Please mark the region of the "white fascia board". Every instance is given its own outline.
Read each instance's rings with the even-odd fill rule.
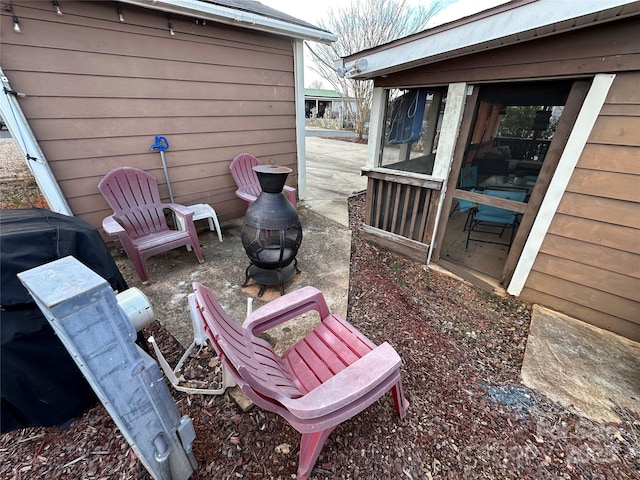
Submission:
[[[329,44],[337,40],[337,36],[332,33],[319,29],[315,29],[251,13],[222,6],[202,2],[195,0],[119,0],[120,2],[174,14],[188,16],[270,33],[306,40]]]
[[[368,53],[364,52],[361,58],[344,64],[346,76],[352,78],[369,79],[379,75],[404,69],[413,64],[423,64],[456,57],[462,55],[517,43],[532,38],[539,38],[606,21],[608,17],[585,24],[573,20],[586,15],[591,15],[612,8],[620,7],[634,2],[630,0],[581,0],[577,1],[539,0],[534,2],[489,16],[485,16],[461,25],[446,29],[442,31],[377,52]],[[354,64],[362,59],[366,59],[366,68],[357,71]]]

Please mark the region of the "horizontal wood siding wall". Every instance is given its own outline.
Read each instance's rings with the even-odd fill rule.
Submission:
[[[51,2],[13,1],[13,12],[20,18],[21,34],[13,33],[11,16],[3,9],[1,21],[2,66],[14,89],[28,95],[20,103],[74,214],[97,227],[111,211],[97,189],[98,182],[107,172],[119,166],[136,166],[158,177],[163,198],[169,199],[159,151],[150,149],[156,135],[166,136],[171,147],[165,152],[175,202],[185,204],[208,203],[213,205],[221,220],[242,216],[247,204],[234,196],[235,186],[227,168],[236,154],[244,152],[253,153],[267,163],[276,163],[294,169],[287,182],[293,185],[297,183],[293,49],[290,39],[210,22],[196,22],[191,18],[172,16],[171,21],[175,35],[169,34],[168,17],[163,13],[111,1],[95,2],[63,2],[63,16],[57,16]],[[117,5],[123,10],[124,22],[118,20]]]
[[[639,70],[640,66],[640,43],[637,39],[640,28],[640,17],[635,17],[528,42],[521,44],[499,48],[410,69],[375,79],[375,85],[381,87],[441,85],[457,82],[475,83],[534,79],[539,78],[577,77],[588,76],[598,73]]]
[[[522,299],[542,304],[640,342],[640,88],[640,72],[617,74],[610,92],[570,181],[521,295]]]

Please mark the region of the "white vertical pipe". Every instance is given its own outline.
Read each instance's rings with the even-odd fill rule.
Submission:
[[[306,156],[305,123],[305,106],[304,83],[304,41],[297,39],[293,39],[294,69],[295,101],[296,123],[297,166],[298,170],[297,183],[298,196],[301,200],[306,198]]]

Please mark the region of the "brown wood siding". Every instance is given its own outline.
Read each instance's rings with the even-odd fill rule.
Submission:
[[[171,16],[175,36],[170,35],[167,16],[163,13],[114,2],[64,2],[62,17],[57,15],[49,2],[12,1],[13,11],[20,19],[22,34],[13,33],[11,17],[4,9],[1,16],[2,66],[14,89],[28,95],[19,102],[74,214],[97,227],[111,211],[97,189],[98,181],[111,169],[125,165],[138,167],[156,175],[165,199],[168,195],[159,152],[149,150],[156,135],[166,136],[171,146],[165,153],[175,201],[182,204],[211,203],[221,220],[242,216],[247,204],[234,196],[235,186],[228,170],[229,162],[240,152],[251,152],[266,162],[281,164],[293,169],[287,183],[297,184],[293,50],[291,39],[210,22],[196,24],[192,18]],[[117,5],[121,7],[125,21],[118,22]]]
[[[540,303],[640,342],[640,90],[640,71],[617,75],[583,152],[570,180],[521,296],[524,300]]]
[[[449,83],[462,82],[471,83],[537,79],[536,78],[580,77],[603,72],[631,71],[640,69],[640,43],[637,39],[640,28],[640,17],[636,17],[607,24],[586,28],[572,32],[515,45],[413,68],[375,79],[375,85],[381,87],[394,87],[428,85],[445,85]]]

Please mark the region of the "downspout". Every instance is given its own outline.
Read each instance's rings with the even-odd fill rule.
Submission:
[[[27,166],[34,177],[39,188],[52,211],[69,216],[74,216],[68,204],[28,123],[18,102],[18,97],[23,98],[27,96],[14,91],[11,87],[8,79],[0,67],[0,80],[4,89],[0,97],[0,112],[13,138],[16,142],[25,159]]]
[[[298,171],[297,182],[298,197],[302,200],[306,198],[306,153],[305,130],[305,105],[304,82],[304,44],[302,40],[298,39],[292,39],[294,59],[294,75],[295,97],[296,138],[297,160],[297,167]]]

